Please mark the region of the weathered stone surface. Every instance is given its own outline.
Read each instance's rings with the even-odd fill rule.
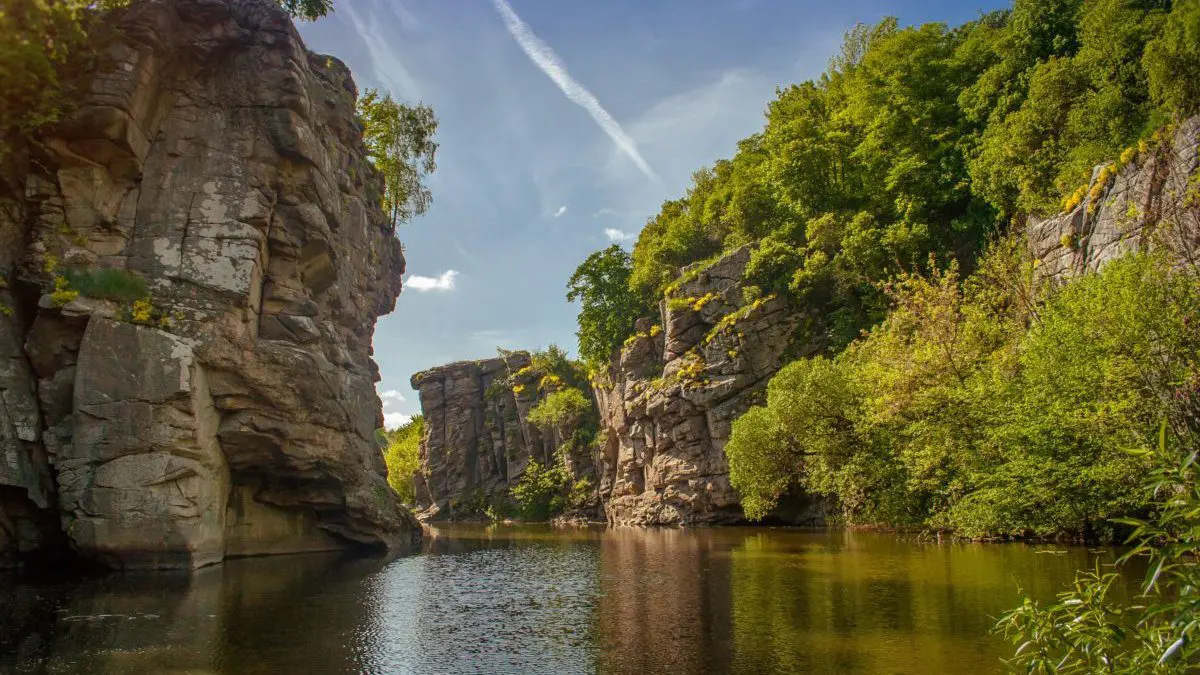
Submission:
[[[600,407],[603,435],[601,491],[609,523],[621,525],[673,525],[732,522],[742,518],[738,497],[730,484],[724,448],[732,421],[757,400],[769,379],[788,359],[801,355],[791,343],[804,314],[777,297],[749,301],[743,297],[743,274],[751,256],[748,246],[731,252],[704,269],[684,270],[683,282],[670,293],[662,309],[661,332],[648,321],[639,322],[637,335],[627,343],[606,374],[597,379],[595,390]]]
[[[38,160],[5,166],[0,218],[0,493],[0,558],[54,535],[36,515],[51,513],[77,552],[117,567],[195,567],[236,555],[322,550],[355,544],[390,548],[410,539],[420,528],[388,487],[374,430],[383,424],[370,345],[376,318],[393,308],[404,270],[402,249],[379,205],[382,182],[365,157],[354,112],[356,88],[342,63],[307,51],[287,16],[270,0],[146,0],[113,17],[122,30],[96,38],[101,58],[76,115],[46,133]],[[144,280],[148,296],[135,307],[132,298],[50,296],[55,284],[103,270]]]
[[[1197,171],[1200,166],[1200,117],[1194,117],[1178,125],[1158,147],[1151,147],[1133,157],[1110,178],[1104,179],[1102,168],[1098,166],[1087,189],[1095,198],[1087,198],[1069,212],[1045,219],[1031,218],[1025,227],[1028,244],[1041,274],[1059,280],[1097,270],[1109,261],[1131,252],[1163,248],[1183,264],[1200,265],[1200,191]]]
[[[413,375],[412,386],[418,390],[425,422],[425,434],[420,443],[421,469],[414,478],[419,517],[423,520],[466,519],[480,517],[485,507],[508,501],[508,491],[520,478],[532,460],[546,467],[556,461],[556,452],[572,434],[573,428],[544,432],[528,421],[529,412],[553,389],[539,386],[539,375],[531,372],[531,358],[527,352],[509,352],[498,358],[453,363]],[[595,452],[585,450],[562,457],[567,470],[575,479],[586,478],[594,483],[596,472]],[[593,520],[599,515],[597,503],[570,515],[576,519]]]

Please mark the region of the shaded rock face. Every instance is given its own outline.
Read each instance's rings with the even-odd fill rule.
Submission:
[[[806,316],[781,298],[744,298],[742,277],[751,256],[749,247],[731,252],[704,269],[685,269],[683,278],[661,307],[661,328],[640,320],[637,333],[624,347],[606,374],[596,380],[595,392],[600,407],[603,444],[600,489],[609,523],[621,525],[673,525],[732,522],[743,519],[738,497],[730,484],[724,447],[730,436],[732,421],[762,399],[767,382],[786,362],[815,350],[794,345],[793,338]],[[817,522],[821,513],[806,505],[789,518],[794,522]]]
[[[43,138],[45,148],[4,170],[7,193],[0,201],[0,514],[0,563],[62,539],[82,555],[115,567],[197,567],[229,556],[331,549],[354,545],[391,548],[420,532],[390,489],[374,430],[383,425],[371,345],[375,319],[393,308],[405,266],[401,247],[379,206],[382,182],[365,158],[354,111],[356,88],[342,63],[307,51],[287,16],[268,0],[148,0],[113,18],[120,30],[98,39],[99,63],[77,112]],[[134,295],[112,292],[113,280],[143,282]],[[85,285],[79,278],[110,280]]]
[[[532,460],[546,467],[556,462],[556,452],[575,430],[571,428],[543,431],[528,421],[529,412],[551,391],[539,386],[538,375],[529,372],[530,354],[518,351],[491,359],[453,363],[418,373],[410,381],[418,392],[425,422],[425,432],[420,444],[420,470],[413,479],[420,520],[470,519],[482,516],[485,508],[508,498],[507,491],[516,484]],[[562,460],[573,478],[594,480],[597,458],[593,449],[568,453]]]
[[[1026,227],[1028,245],[1039,266],[1040,273],[1059,280],[1098,270],[1107,262],[1132,252],[1164,249],[1183,264],[1200,265],[1200,154],[1200,117],[1194,117],[1180,124],[1157,147],[1145,148],[1110,176],[1098,166],[1088,187],[1089,196],[1069,212],[1047,219],[1031,218]]]

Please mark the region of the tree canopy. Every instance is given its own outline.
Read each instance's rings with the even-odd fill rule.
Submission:
[[[431,193],[422,182],[423,177],[436,169],[436,153],[439,146],[433,139],[438,123],[431,108],[423,104],[412,106],[396,102],[390,94],[380,94],[379,90],[367,89],[358,100],[358,113],[364,128],[363,137],[370,160],[383,175],[385,186],[383,205],[393,225],[402,223],[426,212],[431,204]]]

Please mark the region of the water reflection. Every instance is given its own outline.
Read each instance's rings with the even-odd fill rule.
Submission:
[[[1050,597],[1096,556],[1083,549],[919,543],[889,535],[757,529],[641,530],[458,526],[433,530],[421,554],[390,560],[353,560],[331,555],[239,560],[189,576],[116,576],[70,583],[0,583],[0,672],[39,673],[591,673],[823,672],[892,673],[997,671],[1004,646],[988,632],[994,616],[1016,602],[1018,585],[1037,596]]]

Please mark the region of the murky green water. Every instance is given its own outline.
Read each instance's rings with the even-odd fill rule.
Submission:
[[[1006,646],[988,633],[994,617],[1017,601],[1018,586],[1037,596],[1050,597],[1080,569],[1107,555],[1086,549],[1043,546],[921,543],[895,535],[755,528],[661,530],[459,526],[435,530],[421,553],[389,561],[307,556],[238,560],[193,575],[114,576],[68,584],[20,584],[0,579],[0,672],[37,673],[770,673],[979,673],[997,671]]]

